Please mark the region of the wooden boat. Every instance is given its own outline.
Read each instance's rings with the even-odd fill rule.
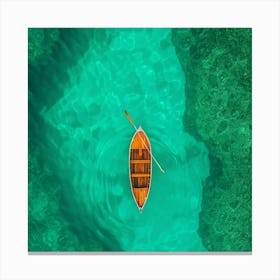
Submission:
[[[124,112],[130,122],[136,131],[134,135],[130,144],[129,151],[129,169],[130,183],[132,191],[133,196],[138,207],[141,213],[147,200],[151,185],[152,169],[152,159],[157,165],[162,173],[166,173],[152,153],[150,141],[144,131],[141,127],[137,128],[129,113],[125,110]]]
[[[147,136],[144,131],[140,126],[136,131],[134,135],[130,144],[129,153],[129,168],[130,182],[133,196],[138,207],[141,212],[147,200],[151,185],[152,169],[152,162],[151,155],[152,155],[150,142]]]

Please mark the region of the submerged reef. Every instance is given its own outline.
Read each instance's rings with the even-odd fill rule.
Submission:
[[[186,131],[201,141],[205,143],[209,150],[210,175],[206,180],[203,190],[203,194],[198,232],[205,247],[210,251],[252,251],[252,245],[252,30],[247,28],[196,28],[192,29],[173,29],[172,38],[177,54],[186,78],[185,90],[186,100],[186,109],[183,121]]]

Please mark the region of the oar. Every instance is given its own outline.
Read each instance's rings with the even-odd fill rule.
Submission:
[[[145,147],[148,151],[152,158],[158,166],[161,171],[161,172],[165,173],[165,172],[162,167],[161,167],[159,163],[153,155],[150,150],[146,145],[144,141],[140,135],[139,136],[140,138]],[[128,119],[136,131],[137,131],[137,128],[134,122],[128,112],[126,110],[124,111]]]

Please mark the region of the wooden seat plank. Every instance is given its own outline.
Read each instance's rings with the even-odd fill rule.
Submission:
[[[149,163],[152,161],[150,160],[143,160],[139,159],[141,160],[136,160],[132,159],[131,161],[130,159],[130,163],[133,163],[131,164],[136,163]]]
[[[133,173],[132,172],[131,177],[150,177],[151,174],[149,173]]]

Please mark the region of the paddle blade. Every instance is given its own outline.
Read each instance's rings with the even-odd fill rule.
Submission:
[[[131,117],[127,111],[126,110],[124,111],[128,119],[133,126],[136,127]]]

